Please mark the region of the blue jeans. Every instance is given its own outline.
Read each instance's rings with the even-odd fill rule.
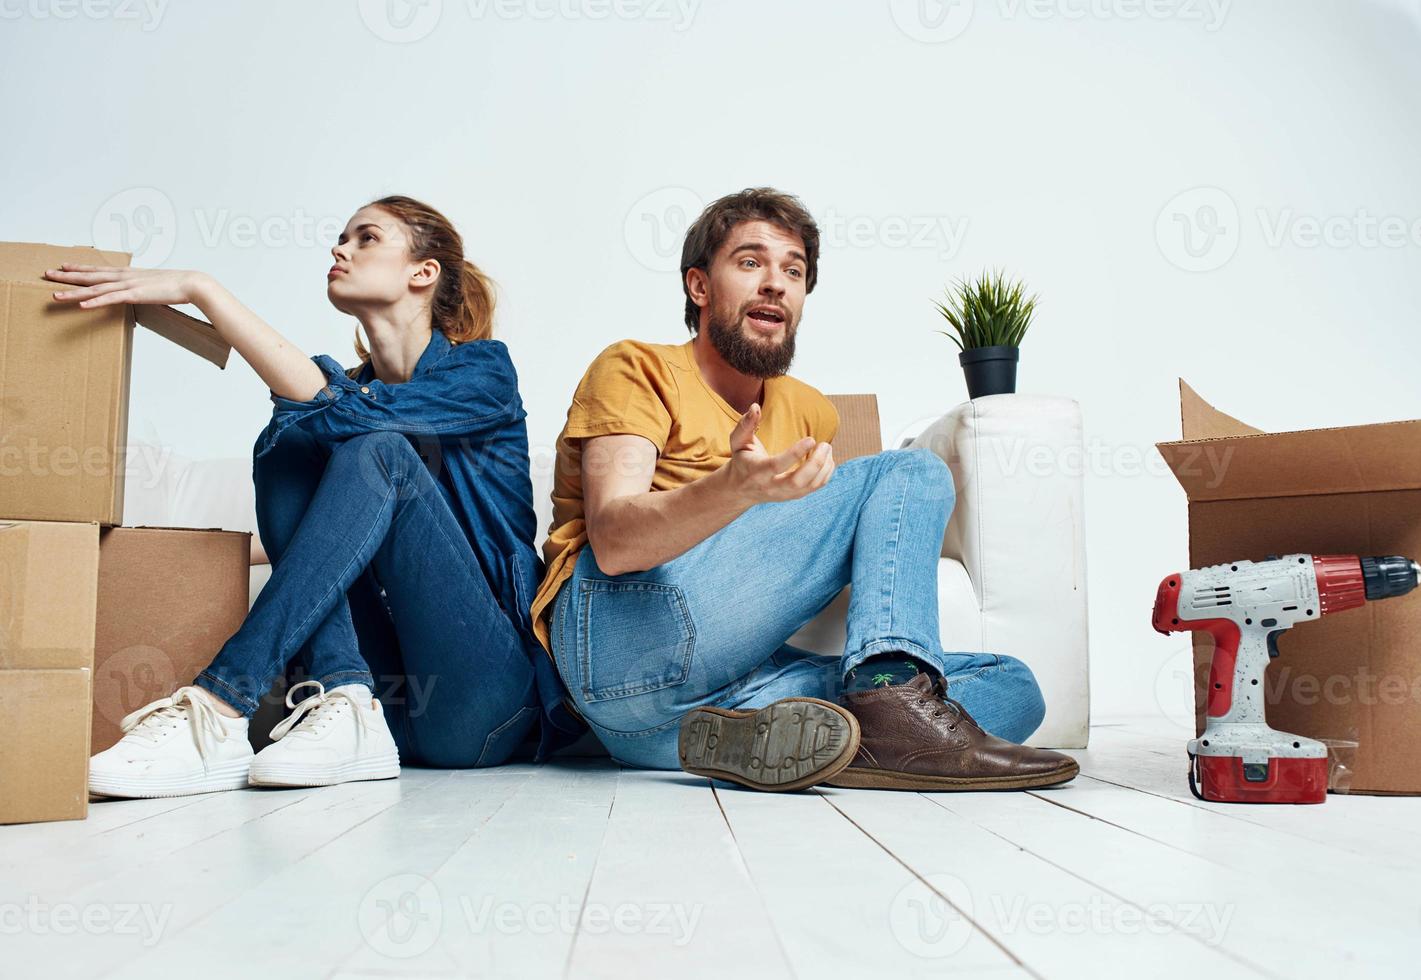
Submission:
[[[538,720],[533,669],[518,631],[499,603],[443,493],[406,436],[388,431],[361,435],[327,448],[294,426],[254,466],[258,527],[274,570],[244,622],[195,681],[250,717],[269,688],[299,654],[309,675],[327,687],[363,683],[379,697],[403,760],[441,767],[491,766],[505,761]]]
[[[948,691],[988,732],[1019,743],[1034,731],[1044,716],[1044,702],[1031,670],[1015,657],[973,652],[944,652],[939,639],[937,572],[944,532],[955,498],[950,470],[927,449],[889,451],[844,462],[825,486],[798,500],[759,504],[683,554],[653,569],[610,577],[600,571],[590,546],[584,548],[552,607],[551,636],[558,666],[579,711],[618,761],[647,768],[678,769],[677,740],[681,716],[694,707],[754,708],[788,697],[840,698],[845,673],[873,654],[901,650],[935,668],[947,679]],[[844,655],[819,656],[784,642],[851,584]]]

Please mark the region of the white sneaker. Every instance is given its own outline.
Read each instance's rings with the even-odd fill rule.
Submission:
[[[89,764],[88,791],[101,796],[136,798],[168,797],[245,788],[253,753],[247,738],[248,722],[246,718],[230,718],[219,713],[205,690],[188,685],[125,716],[120,725],[125,734],[115,745],[93,756]]]
[[[271,737],[276,741],[255,755],[250,767],[249,783],[260,786],[323,786],[351,781],[393,778],[400,774],[398,751],[379,702],[363,684],[342,685],[327,692],[319,681],[304,681],[289,689],[285,704],[295,710],[272,730]],[[292,701],[298,689],[314,686],[318,692],[295,705]]]

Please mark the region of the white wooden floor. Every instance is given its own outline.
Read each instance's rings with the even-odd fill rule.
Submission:
[[[0,828],[0,976],[6,977],[588,977],[1187,977],[1417,977],[1421,969],[1421,798],[1334,797],[1314,808],[1204,805],[1187,795],[1182,737],[1125,723],[1095,728],[1081,777],[1065,788],[1031,793],[930,795],[827,789],[786,796],[753,793],[680,774],[622,771],[604,761],[581,760],[480,771],[407,770],[399,780],[314,790],[241,792],[171,800],[97,802],[84,822]]]

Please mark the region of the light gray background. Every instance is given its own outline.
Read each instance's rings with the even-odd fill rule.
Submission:
[[[0,0],[0,176],[5,198],[0,238],[131,249],[142,263],[208,270],[302,347],[350,362],[352,325],[324,302],[330,232],[364,201],[393,191],[422,197],[449,213],[501,290],[499,330],[520,367],[536,466],[548,466],[572,387],[597,351],[627,335],[670,343],[686,339],[675,267],[680,232],[705,200],[754,183],[798,192],[825,226],[821,285],[808,302],[794,373],[828,392],[877,392],[887,441],[966,398],[960,371],[929,302],[951,278],[1000,265],[1042,293],[1040,317],[1024,346],[1020,390],[1073,396],[1083,403],[1090,451],[1087,490],[1095,713],[1184,712],[1184,641],[1153,634],[1147,620],[1158,579],[1186,563],[1184,497],[1150,447],[1179,434],[1175,379],[1182,374],[1222,408],[1266,429],[1319,426],[1421,417],[1414,381],[1421,236],[1421,6],[1413,0],[798,0],[445,0],[441,3]],[[223,373],[139,331],[130,434],[189,456],[245,456],[269,411],[266,388],[240,360]]]

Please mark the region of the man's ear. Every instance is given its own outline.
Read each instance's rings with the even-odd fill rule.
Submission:
[[[410,280],[411,285],[416,288],[426,288],[435,284],[438,280],[441,270],[441,266],[437,260],[430,258],[422,261],[415,268]]]
[[[703,309],[709,304],[709,287],[708,276],[705,270],[691,266],[686,272],[686,289],[693,303]]]

